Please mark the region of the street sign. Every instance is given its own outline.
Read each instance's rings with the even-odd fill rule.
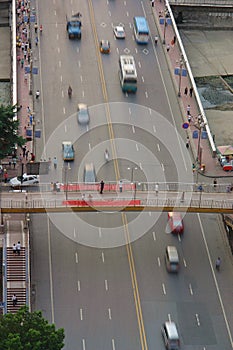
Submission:
[[[184,129],[188,129],[189,128],[189,124],[190,123],[186,122],[182,124],[182,128]]]
[[[187,76],[187,72],[186,68],[182,68],[181,71],[180,70],[180,67],[175,67],[174,72],[175,75],[180,75],[180,72],[181,72],[181,76],[187,77],[185,76]]]
[[[36,130],[35,131],[35,137],[37,138],[41,138],[41,131],[42,130],[38,129]]]
[[[32,74],[36,74],[34,75],[38,74],[38,67],[33,67],[32,70]]]

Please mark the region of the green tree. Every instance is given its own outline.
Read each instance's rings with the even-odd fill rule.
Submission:
[[[24,306],[19,309],[17,313],[13,314],[9,313],[5,315],[0,317],[0,349],[3,350],[61,350],[64,346],[64,329],[61,328],[56,330],[54,324],[49,324],[47,320],[43,318],[41,311],[29,312],[28,306]]]
[[[15,114],[16,106],[10,106],[12,105],[5,106],[1,105],[0,108],[0,159],[2,159],[12,152],[12,148],[13,150],[16,144],[20,147],[24,145],[26,141],[23,137],[18,135],[19,124],[19,120],[14,120]]]

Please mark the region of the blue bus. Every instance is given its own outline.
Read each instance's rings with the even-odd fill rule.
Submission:
[[[136,41],[139,44],[147,44],[149,40],[149,29],[147,21],[145,18],[146,17],[134,17],[133,20],[134,33]]]

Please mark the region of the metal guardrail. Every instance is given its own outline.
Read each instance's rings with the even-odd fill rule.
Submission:
[[[189,5],[194,6],[192,5],[201,6],[208,6],[219,7],[224,6],[233,7],[233,1],[231,0],[168,0],[171,6],[172,5]]]

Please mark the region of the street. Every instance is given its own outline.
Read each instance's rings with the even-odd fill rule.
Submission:
[[[65,350],[88,349],[160,349],[164,347],[161,335],[161,324],[169,319],[176,322],[180,336],[182,349],[199,349],[226,350],[233,347],[232,334],[233,315],[229,287],[233,283],[232,266],[228,249],[223,239],[222,229],[218,216],[187,214],[184,219],[185,230],[183,237],[177,237],[167,232],[167,213],[127,213],[49,214],[31,215],[32,285],[36,293],[34,307],[42,310],[48,320],[65,329]],[[114,1],[86,2],[79,0],[76,6],[61,0],[52,2],[41,0],[38,4],[39,22],[43,24],[43,36],[39,44],[40,76],[34,78],[34,89],[40,88],[42,98],[35,102],[35,111],[41,119],[44,137],[36,143],[36,152],[45,158],[57,156],[58,170],[50,172],[47,182],[64,181],[64,167],[61,147],[62,141],[72,141],[75,149],[75,160],[67,171],[68,181],[82,181],[84,164],[94,162],[98,180],[111,181],[122,179],[140,181],[161,181],[193,182],[192,161],[191,154],[185,146],[186,133],[181,129],[182,119],[162,47],[155,48],[151,38],[147,46],[138,46],[133,38],[132,20],[135,15],[147,16],[151,37],[157,33],[149,1],[130,0],[118,3]],[[118,56],[124,53],[133,53],[137,65],[138,87],[136,95],[124,95],[121,90],[118,74]],[[82,12],[82,41],[69,40],[67,36],[65,14]],[[179,252],[181,267],[178,275],[171,275],[166,271],[164,259],[166,245],[175,245]],[[79,126],[77,120],[77,106],[80,102],[89,104],[90,124],[86,127]],[[112,25],[121,23],[125,26],[126,40],[114,40]],[[101,56],[98,45],[100,39],[108,39],[111,43],[111,54]],[[215,273],[215,259],[220,255],[224,263],[219,273]],[[108,148],[112,161],[106,164],[103,151]],[[73,90],[72,98],[68,99],[67,90],[70,84]]]

